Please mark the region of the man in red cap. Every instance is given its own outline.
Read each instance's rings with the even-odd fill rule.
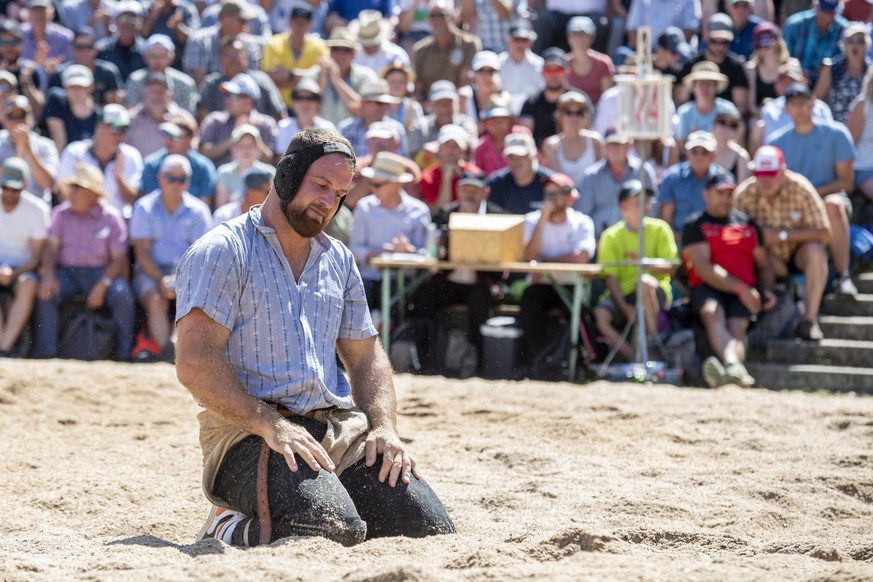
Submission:
[[[828,258],[824,246],[830,237],[830,225],[823,201],[809,181],[801,175],[786,169],[782,151],[774,146],[762,146],[756,153],[754,159],[754,177],[747,180],[737,188],[735,199],[737,209],[756,221],[760,227],[769,265],[776,277],[783,278],[792,273],[803,273],[804,279],[806,313],[794,333],[798,338],[809,341],[819,341],[824,337],[817,322],[818,312],[828,276]]]

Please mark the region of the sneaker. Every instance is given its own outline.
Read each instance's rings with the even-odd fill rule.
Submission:
[[[795,337],[805,341],[820,341],[825,338],[817,321],[812,321],[803,319],[798,325],[795,331]]]
[[[133,362],[148,363],[160,361],[161,350],[153,338],[149,335],[145,326],[143,326],[140,331],[136,334],[134,347],[131,353],[131,358]]]
[[[716,388],[726,384],[725,370],[722,364],[718,358],[714,356],[710,356],[704,360],[702,367],[703,376],[705,381],[710,388]]]
[[[209,515],[198,535],[197,542],[207,538],[220,540],[227,544],[232,544],[232,539],[234,531],[239,524],[247,519],[247,516],[239,512],[223,507],[212,505]]]
[[[858,291],[850,276],[842,276],[837,281],[835,285],[835,291],[838,295],[847,296],[857,296]]]
[[[756,383],[755,378],[751,376],[743,364],[738,362],[735,362],[725,367],[726,381],[745,388],[751,387]]]

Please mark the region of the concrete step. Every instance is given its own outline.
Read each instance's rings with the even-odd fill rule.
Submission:
[[[868,394],[873,394],[873,370],[865,368],[811,365],[796,365],[748,362],[746,366],[751,375],[755,377],[760,386],[770,389],[791,389],[824,390],[839,392],[852,392]]]
[[[853,316],[838,316],[824,315],[819,317],[820,326],[826,338],[831,339],[839,339],[863,341],[873,341],[873,317]]]
[[[818,342],[806,342],[798,340],[771,340],[768,344],[766,352],[766,359],[767,363],[798,364],[806,364],[828,366],[868,367],[873,360],[873,342],[829,338]]]
[[[873,294],[859,294],[854,297],[849,297],[837,295],[828,295],[823,299],[821,307],[821,313],[826,315],[845,316],[861,316],[868,317],[873,316]]]
[[[873,294],[873,272],[866,272],[868,273],[863,273],[856,276],[853,279],[860,293],[867,294]]]

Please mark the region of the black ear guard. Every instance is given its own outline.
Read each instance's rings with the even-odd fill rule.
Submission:
[[[274,180],[274,188],[284,208],[291,201],[298,191],[309,168],[316,160],[328,154],[337,153],[344,155],[354,162],[357,158],[351,148],[344,144],[336,142],[325,142],[327,143],[316,144],[284,155],[279,162]],[[345,196],[340,203],[340,208],[344,202]]]

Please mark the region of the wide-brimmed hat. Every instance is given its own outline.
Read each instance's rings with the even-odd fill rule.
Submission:
[[[356,37],[358,42],[364,47],[375,46],[381,44],[391,30],[391,22],[382,15],[378,10],[362,10],[357,19],[353,20],[349,25],[349,29]]]
[[[378,152],[375,157],[373,163],[369,166],[361,170],[361,175],[369,179],[375,179],[395,183],[408,183],[413,181],[414,177],[409,171],[406,159],[396,154],[389,152]]]
[[[103,185],[104,175],[99,169],[92,165],[80,162],[76,164],[74,174],[63,179],[59,183],[60,187],[66,189],[73,185],[79,186],[79,187],[96,193],[101,197],[105,197],[105,193]]]
[[[333,48],[349,48],[353,50],[356,48],[357,35],[351,31],[350,31],[348,27],[335,27],[331,33],[329,38],[326,42],[326,46]]]
[[[729,85],[728,77],[719,71],[718,65],[710,61],[701,61],[693,65],[690,74],[683,79],[683,85],[690,90],[693,88],[694,81],[715,81],[717,84],[717,93],[722,93]]]
[[[400,134],[396,127],[384,121],[377,121],[370,124],[365,134],[365,139],[392,139],[400,142]]]

